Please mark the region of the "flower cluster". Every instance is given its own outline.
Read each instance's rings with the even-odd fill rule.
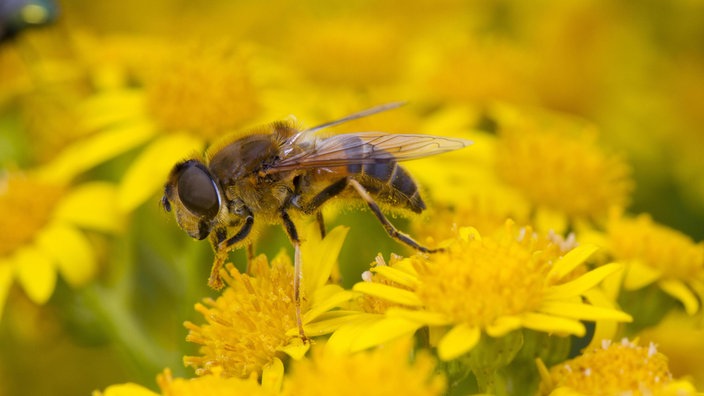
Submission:
[[[567,2],[403,2],[208,2],[92,2],[16,1],[0,8],[0,322],[0,394],[206,395],[451,394],[694,394],[704,387],[702,318],[704,298],[704,181],[702,177],[704,54],[697,38],[703,37],[704,10],[698,2],[675,0],[666,4]],[[472,146],[419,159],[437,148],[400,145],[384,149],[405,154],[385,181],[369,163],[344,165],[349,146],[333,165],[284,171],[272,178],[271,165],[314,139],[296,134],[266,163],[239,167],[250,152],[229,149],[219,172],[250,172],[236,180],[221,181],[218,217],[194,216],[193,229],[210,232],[210,243],[192,241],[162,209],[182,215],[184,199],[196,207],[208,192],[171,201],[174,165],[192,157],[207,163],[240,139],[288,125],[303,130],[383,103],[407,103],[315,131],[321,139],[339,133],[370,132],[447,136]],[[401,207],[412,182],[424,203],[418,216]],[[369,213],[363,186],[401,235]],[[253,229],[231,253],[218,249],[244,225]],[[207,288],[213,246],[224,289]],[[319,214],[301,210],[306,189],[322,203]],[[339,173],[357,182],[340,190],[330,175]],[[258,182],[262,195],[237,196]],[[174,188],[209,185],[188,179]],[[241,200],[262,199],[258,212]],[[254,221],[237,217],[248,210]]]

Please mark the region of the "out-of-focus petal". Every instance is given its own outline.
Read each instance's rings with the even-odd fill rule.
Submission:
[[[55,222],[47,227],[37,238],[36,244],[39,249],[44,251],[46,255],[55,259],[58,269],[64,278],[70,285],[75,287],[83,285],[93,277],[96,271],[96,260],[90,244],[84,235],[73,227]]]
[[[124,221],[123,216],[117,211],[116,200],[117,189],[115,185],[105,182],[89,182],[91,183],[82,184],[71,190],[57,206],[54,216],[57,220],[62,220],[81,227],[104,232],[118,232],[124,225]]]
[[[438,355],[442,361],[448,361],[456,358],[469,351],[479,342],[481,335],[481,329],[475,326],[471,326],[467,324],[460,323],[447,332],[438,345]]]
[[[127,171],[118,190],[118,208],[124,212],[129,212],[147,200],[162,188],[170,171],[176,163],[200,151],[203,145],[202,140],[186,133],[164,135],[149,145],[139,156]]]
[[[153,124],[145,122],[98,133],[73,144],[59,154],[49,163],[37,171],[39,177],[46,181],[64,183],[71,181],[76,175],[117,156],[145,142],[155,134],[155,128]]]
[[[46,303],[53,293],[55,287],[57,274],[56,273],[55,264],[52,259],[33,246],[21,248],[13,257],[16,278],[31,300],[37,304],[42,304]]]

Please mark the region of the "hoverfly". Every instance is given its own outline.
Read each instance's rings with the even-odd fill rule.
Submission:
[[[227,140],[208,149],[204,159],[189,159],[175,165],[165,186],[162,204],[167,212],[173,208],[178,225],[195,239],[209,239],[216,254],[208,283],[215,290],[224,286],[219,273],[229,252],[243,243],[252,230],[255,220],[282,225],[294,247],[294,295],[297,322],[301,338],[305,339],[301,324],[300,301],[301,262],[299,233],[288,212],[296,211],[316,216],[322,236],[326,232],[320,208],[333,197],[358,198],[365,202],[390,236],[418,251],[425,252],[437,251],[422,246],[409,236],[397,230],[382,212],[376,201],[420,214],[426,207],[412,178],[397,162],[429,156],[463,148],[471,144],[470,140],[417,134],[394,134],[379,132],[359,132],[322,137],[317,134],[322,129],[398,107],[402,103],[391,103],[362,111],[312,128],[300,130],[290,121],[277,122],[254,130],[244,137]]]

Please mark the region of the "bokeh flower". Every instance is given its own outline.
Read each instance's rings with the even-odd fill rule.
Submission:
[[[272,396],[280,393],[262,386],[255,377],[246,378],[226,377],[220,375],[219,370],[212,374],[202,376],[192,379],[174,378],[170,370],[166,369],[163,373],[158,375],[157,380],[161,393],[156,393],[142,386],[132,383],[111,385],[102,392],[95,391],[92,396],[155,396],[159,395],[170,396],[223,395],[233,395]]]
[[[163,184],[169,171],[174,164],[186,157],[202,151],[205,145],[226,134],[243,128],[246,123],[261,119],[262,100],[256,86],[262,83],[257,77],[244,50],[226,41],[219,43],[192,42],[173,46],[159,39],[133,41],[133,46],[146,45],[153,53],[144,58],[141,73],[136,75],[138,86],[130,85],[104,90],[88,98],[83,105],[83,116],[85,124],[120,135],[127,141],[149,142],[126,171],[118,192],[118,203],[123,210],[130,211],[152,196]],[[115,61],[128,63],[118,70],[128,73],[133,70],[132,63],[137,52],[133,50]],[[114,40],[107,43],[122,44]]]
[[[70,286],[77,287],[84,285],[94,277],[98,269],[98,260],[93,246],[84,230],[104,232],[116,232],[121,228],[123,220],[117,216],[115,204],[115,185],[103,182],[94,182],[71,185],[63,185],[45,181],[35,174],[15,172],[0,174],[0,311],[4,306],[10,287],[15,283],[19,284],[33,302],[43,304],[52,296],[59,273]]]
[[[294,362],[291,368],[291,374],[284,380],[283,395],[319,396],[332,394],[341,395],[387,395],[396,393],[406,395],[442,395],[446,388],[446,381],[443,375],[435,372],[435,361],[426,353],[412,354],[409,342],[399,342],[376,350],[360,352],[351,355],[334,353],[324,348],[315,348],[310,358]]]
[[[604,222],[610,210],[626,208],[633,186],[628,165],[621,157],[606,152],[596,144],[596,131],[590,126],[575,120],[536,113],[528,114],[505,107],[497,107],[496,115],[499,125],[496,153],[496,171],[500,178],[515,188],[531,202],[534,209],[536,226],[542,230],[565,231],[567,226],[589,221]]]
[[[659,224],[646,214],[642,214],[636,217],[614,214],[608,222],[603,244],[614,260],[625,265],[626,269],[623,281],[623,288],[627,291],[638,290],[655,283],[663,291],[682,303],[687,313],[693,315],[699,311],[704,298],[704,242],[696,243],[688,236],[669,227]]]
[[[645,395],[695,395],[696,391],[691,383],[685,380],[674,380],[668,366],[667,357],[658,351],[655,345],[640,346],[637,340],[631,341],[624,339],[620,342],[603,341],[601,346],[586,351],[576,358],[566,361],[547,370],[543,364],[539,362],[542,380],[540,394],[549,395],[609,395],[622,394]]]

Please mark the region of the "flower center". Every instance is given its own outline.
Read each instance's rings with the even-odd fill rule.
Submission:
[[[574,359],[561,364],[551,369],[551,376],[556,386],[566,386],[583,394],[628,394],[632,392],[649,394],[671,381],[672,377],[667,365],[667,358],[656,350],[653,344],[646,348],[638,346],[634,343],[624,339],[621,343],[605,342],[602,347],[593,349]]]
[[[30,241],[48,221],[55,206],[63,194],[63,188],[53,185],[43,184],[19,174],[10,173],[5,175],[0,175],[0,208],[2,208],[2,216],[0,216],[0,256],[11,253],[18,247]]]
[[[293,269],[288,257],[280,256],[273,260],[270,268],[265,256],[258,256],[251,264],[250,272],[253,276],[240,274],[234,267],[229,268],[230,277],[226,279],[228,287],[217,300],[205,300],[206,305],[198,304],[196,308],[206,319],[208,323],[199,326],[189,322],[185,324],[189,330],[188,341],[200,344],[200,356],[189,356],[184,359],[185,364],[195,367],[198,375],[209,374],[214,367],[222,367],[224,377],[248,378],[252,373],[261,374],[262,368],[279,354],[278,349],[284,346],[287,340],[286,331],[296,326],[292,287]]]
[[[511,125],[501,131],[497,149],[497,172],[507,182],[521,191],[537,205],[542,205],[562,211],[570,216],[591,217],[599,217],[605,215],[611,207],[625,207],[632,185],[629,168],[623,160],[616,156],[605,153],[597,147],[593,134],[580,133],[572,135],[554,127],[550,128],[540,125],[530,125],[521,120],[521,124]],[[576,129],[574,125],[568,125],[564,128]]]
[[[166,131],[191,131],[199,133],[210,140],[220,135],[223,131],[240,126],[255,115],[259,109],[256,90],[244,65],[245,60],[234,54],[231,48],[224,46],[217,48],[190,48],[185,51],[177,51],[173,56],[172,62],[167,62],[162,69],[146,80],[147,100],[147,107],[150,113]]]
[[[461,238],[445,252],[434,255],[430,261],[417,258],[415,263],[421,282],[416,292],[430,311],[443,312],[455,321],[462,321],[477,326],[484,326],[490,324],[500,317],[534,311],[540,304],[546,283],[546,274],[550,267],[550,263],[558,258],[557,248],[538,249],[539,242],[546,248],[545,241],[537,241],[529,230],[527,235],[521,234],[517,239],[514,235],[500,239],[476,239],[472,237]]]

